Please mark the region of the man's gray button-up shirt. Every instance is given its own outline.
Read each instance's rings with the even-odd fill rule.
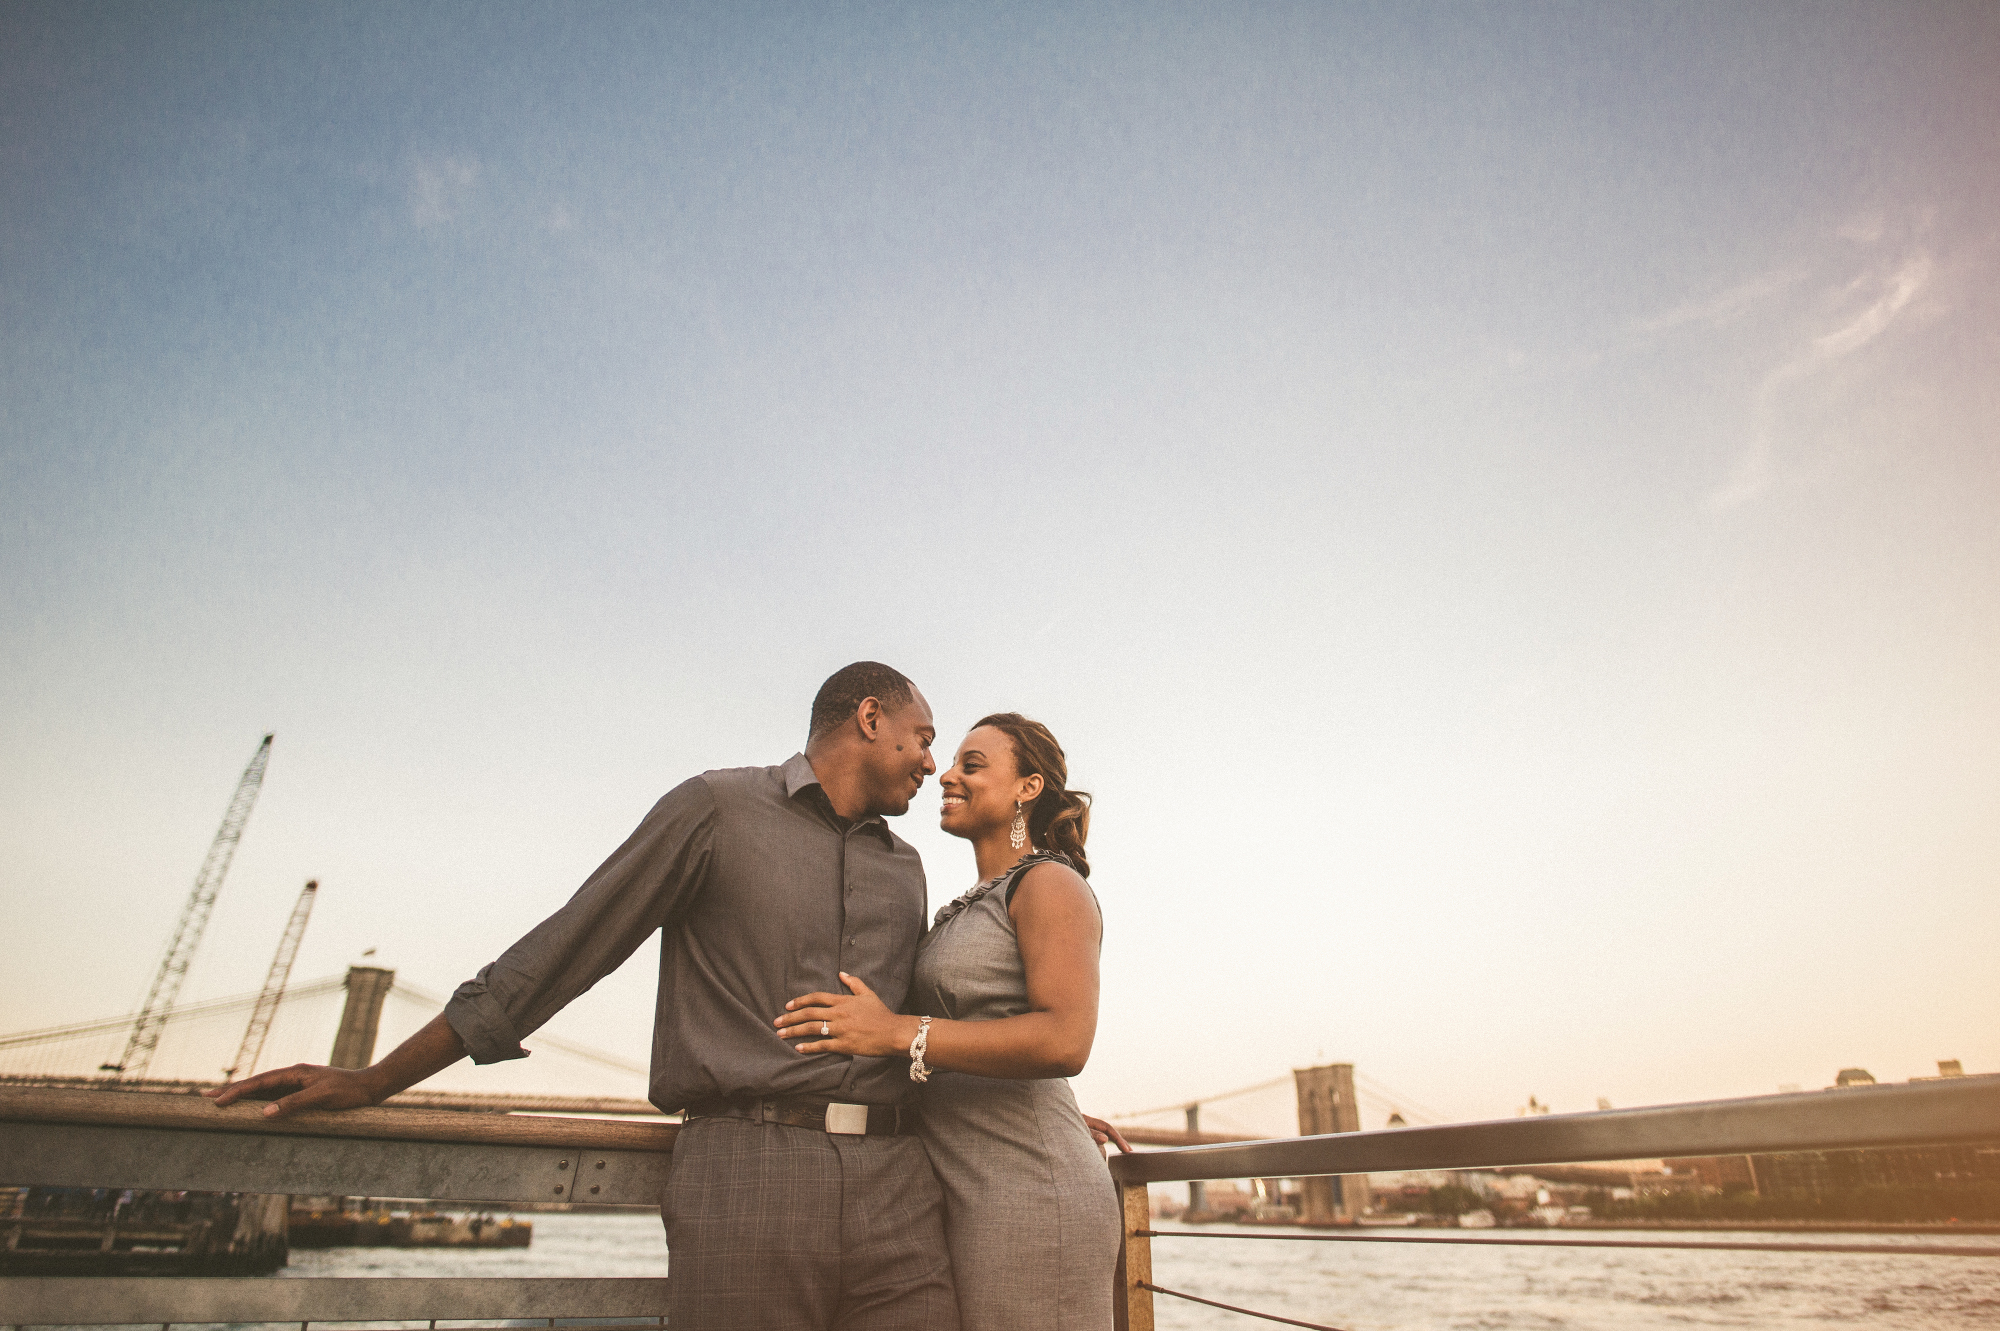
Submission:
[[[909,1086],[906,1059],[798,1054],[771,1024],[787,1000],[812,991],[846,992],[837,972],[858,975],[894,1011],[903,1005],[924,923],[926,888],[919,855],[875,815],[850,824],[836,815],[802,753],[780,766],[709,771],[672,789],[571,900],[456,991],[444,1014],[477,1064],[524,1057],[519,1041],[624,961],[653,930],[664,930],[649,1093],[654,1104],[670,1114],[697,1100],[810,1097],[883,1104],[897,1102]]]

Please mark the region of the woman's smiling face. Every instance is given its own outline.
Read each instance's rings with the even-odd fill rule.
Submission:
[[[1044,786],[1041,776],[1019,777],[1012,742],[1008,735],[995,727],[979,727],[970,732],[960,745],[951,768],[939,778],[943,794],[940,818],[940,828],[953,835],[971,839],[1012,821],[1017,801],[1025,806],[1031,803]]]

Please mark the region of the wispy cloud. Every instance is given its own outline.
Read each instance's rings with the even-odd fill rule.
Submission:
[[[1775,467],[1767,431],[1760,428],[1745,453],[1738,461],[1725,482],[1708,496],[1707,507],[1712,511],[1722,511],[1739,507],[1769,490],[1775,476]]]
[[[1815,340],[1813,354],[1816,359],[1829,360],[1846,355],[1875,339],[1928,283],[1934,269],[1929,253],[1918,251],[1907,258],[1900,268],[1886,283],[1886,288],[1876,300],[1847,324]]]
[[[1858,243],[1871,244],[1880,240],[1886,232],[1886,221],[1880,213],[1871,211],[1856,214],[1836,229],[1835,235],[1842,239]]]
[[[1658,333],[1693,323],[1703,323],[1718,326],[1736,319],[1767,299],[1782,292],[1808,276],[1804,268],[1784,268],[1762,274],[1719,293],[1687,301],[1638,325],[1640,332]]]
[[[1848,309],[1838,326],[1811,338],[1805,350],[1763,376],[1755,395],[1755,425],[1750,443],[1725,482],[1708,496],[1708,508],[1718,511],[1736,508],[1766,493],[1777,480],[1778,470],[1774,434],[1783,399],[1794,386],[1817,375],[1881,337],[1931,282],[1936,267],[1929,253],[1920,249],[1908,253],[1898,264],[1865,272],[1848,285],[1847,294],[1863,296],[1868,302],[1858,310]]]
[[[476,188],[480,174],[480,165],[476,157],[424,157],[412,161],[409,194],[412,223],[419,228],[430,228],[448,224],[455,219],[466,200]]]

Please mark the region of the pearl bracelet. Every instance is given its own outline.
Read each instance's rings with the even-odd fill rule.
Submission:
[[[909,1055],[911,1059],[910,1076],[911,1080],[921,1083],[927,1081],[931,1069],[925,1065],[924,1058],[927,1047],[928,1030],[933,1019],[929,1016],[920,1016],[918,1031],[909,1048]]]

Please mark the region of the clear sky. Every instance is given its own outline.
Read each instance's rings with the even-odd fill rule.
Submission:
[[[982,711],[1016,707],[1050,723],[1100,804],[1091,849],[1108,922],[1102,1028],[1080,1095],[1098,1113],[1160,1104],[1338,1058],[1452,1116],[1759,1093],[1862,1065],[1886,1080],[2000,1054],[2000,9],[1988,3],[1815,4],[716,6],[7,4],[0,22],[0,902],[8,969],[0,1029],[135,1008],[242,764],[275,731],[271,773],[186,995],[254,989],[302,880],[324,884],[298,974],[334,973],[368,947],[423,988],[446,991],[561,901],[667,788],[702,768],[779,762],[800,746],[813,689],[849,659],[891,661],[930,694],[949,748]],[[653,980],[643,956],[551,1024],[567,1038],[643,1057]],[[898,827],[924,852],[935,906],[971,883],[970,853],[936,831],[934,784]]]

